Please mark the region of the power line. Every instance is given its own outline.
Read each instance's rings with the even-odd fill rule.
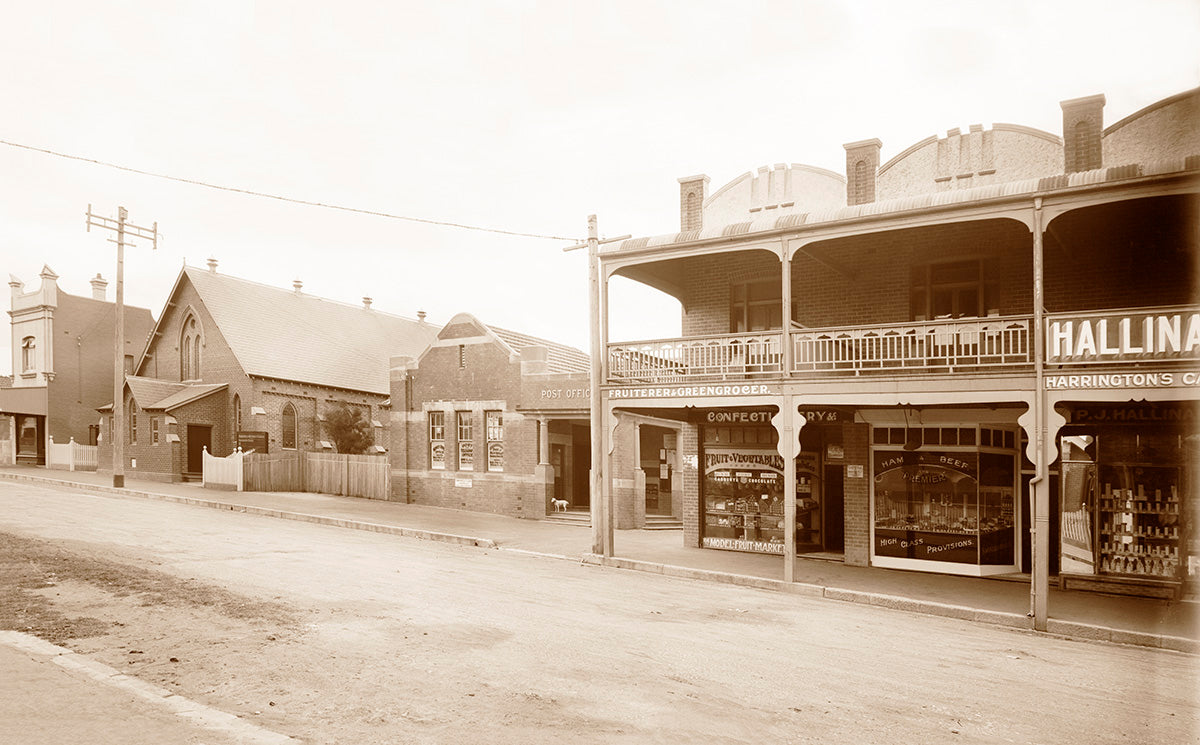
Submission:
[[[141,175],[218,190],[272,199],[284,202],[405,221],[491,233],[514,236],[561,241],[578,241],[576,238],[499,229],[402,215],[288,197],[245,189],[220,185],[191,179],[152,172],[91,158],[83,157],[4,140],[0,140],[0,144],[12,147],[50,155],[61,158],[83,162]]]

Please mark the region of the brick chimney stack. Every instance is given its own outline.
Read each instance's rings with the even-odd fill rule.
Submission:
[[[679,178],[680,190],[680,201],[681,231],[701,230],[703,226],[703,205],[707,195],[707,186],[710,180],[708,176],[703,174],[694,176]]]
[[[101,301],[106,301],[106,289],[108,282],[104,280],[101,274],[99,272],[90,282],[93,292],[93,299]]]
[[[845,144],[846,156],[847,206],[872,203],[876,200],[876,177],[879,166],[881,142],[878,138]]]
[[[1101,140],[1103,129],[1103,110],[1106,100],[1103,94],[1067,100],[1060,102],[1063,114],[1064,169],[1067,174],[1102,168],[1102,158]]]

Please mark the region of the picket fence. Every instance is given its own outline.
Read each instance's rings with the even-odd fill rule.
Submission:
[[[390,465],[386,455],[352,455],[318,452],[303,452],[267,454],[250,452],[245,455],[243,465],[244,489],[256,491],[281,491],[308,492],[379,499],[388,499],[390,495]]]
[[[244,489],[243,464],[245,456],[240,447],[228,456],[222,457],[217,457],[210,454],[206,445],[202,453],[202,486],[209,488],[230,489],[240,491]]]
[[[75,471],[79,470],[85,470],[96,471],[98,463],[98,446],[88,446],[75,442],[72,437],[68,443],[57,444],[50,436],[46,454],[46,468]]]

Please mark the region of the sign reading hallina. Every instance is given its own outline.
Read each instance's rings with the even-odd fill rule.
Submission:
[[[1200,359],[1200,313],[1192,312],[1160,313],[1137,313],[1077,316],[1056,316],[1047,320],[1047,361],[1054,364],[1107,361]]]

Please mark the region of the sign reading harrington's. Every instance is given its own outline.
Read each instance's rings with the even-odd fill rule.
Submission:
[[[779,386],[763,384],[694,384],[690,385],[655,387],[633,388],[618,388],[607,391],[609,399],[669,398],[711,397],[730,396],[771,395],[779,393]]]
[[[1108,361],[1200,359],[1200,312],[1189,310],[1160,310],[1156,312],[1131,312],[1122,314],[1069,316],[1057,315],[1047,319],[1046,334],[1047,362],[1054,364],[1087,363]]]

